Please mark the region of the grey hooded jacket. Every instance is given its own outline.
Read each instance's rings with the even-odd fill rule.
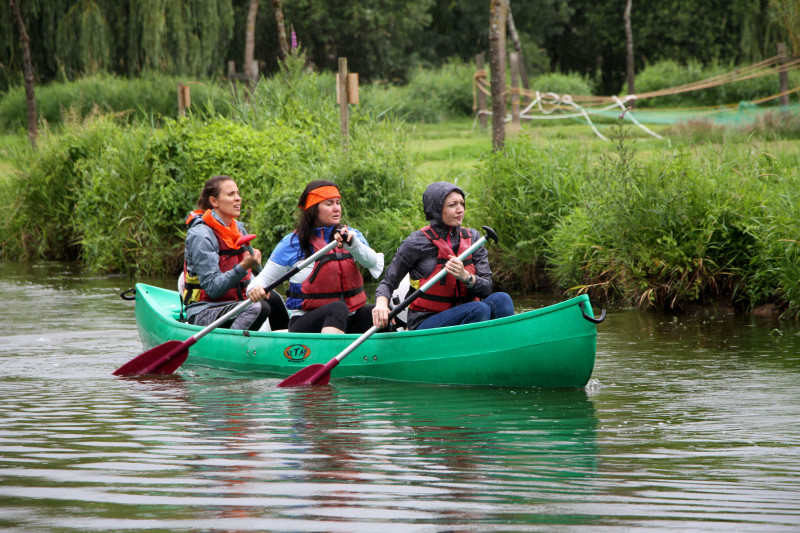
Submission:
[[[438,248],[418,229],[412,233],[402,242],[376,291],[376,297],[383,296],[390,299],[393,292],[408,272],[413,280],[429,277],[437,264]],[[452,246],[457,250],[460,242],[460,227],[446,226],[441,219],[445,199],[451,192],[456,191],[464,196],[463,191],[454,184],[446,182],[435,182],[427,187],[423,195],[423,208],[426,218],[434,231],[444,239],[449,232]],[[484,247],[479,247],[472,256],[476,272],[476,281],[474,286],[469,289],[471,294],[479,298],[484,298],[492,294],[492,276],[488,261],[488,253]],[[408,327],[413,330],[422,322],[435,313],[408,310]],[[479,231],[467,227],[473,242],[480,238]]]

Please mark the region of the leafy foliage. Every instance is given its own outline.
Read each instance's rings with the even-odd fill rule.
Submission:
[[[372,245],[392,249],[388,244],[402,229],[384,230],[382,213],[391,206],[399,218],[409,205],[408,154],[393,122],[379,122],[369,115],[356,115],[352,125],[353,138],[348,153],[342,153],[337,121],[324,118],[331,106],[317,107],[323,100],[316,75],[299,74],[287,68],[283,76],[291,77],[297,92],[276,90],[290,80],[258,88],[262,94],[237,110],[247,121],[235,120],[210,111],[182,119],[167,119],[158,130],[148,122],[121,123],[108,116],[71,121],[63,134],[48,134],[40,152],[19,151],[16,163],[18,177],[1,186],[15,192],[16,203],[4,207],[11,215],[1,224],[9,237],[1,250],[5,258],[81,259],[91,270],[153,276],[176,271],[182,261],[185,216],[194,206],[204,181],[214,174],[228,174],[236,180],[245,200],[242,220],[251,232],[259,234],[258,247],[269,251],[293,226],[297,199],[308,180],[333,179],[341,186],[348,223],[366,233]],[[308,95],[308,100],[298,100],[297,93]]]

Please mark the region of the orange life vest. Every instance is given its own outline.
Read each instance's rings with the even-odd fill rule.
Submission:
[[[251,277],[250,270],[239,282],[236,287],[230,289],[217,299],[211,298],[201,286],[198,275],[189,271],[186,263],[184,260],[184,276],[185,280],[183,297],[184,305],[204,301],[214,302],[244,300],[246,296],[246,289]],[[219,252],[219,268],[222,273],[231,270],[242,261],[246,248],[232,248],[222,236],[213,225],[206,224],[211,228],[218,242]],[[198,224],[205,224],[202,211],[193,211],[186,220],[187,225]],[[200,217],[198,222],[193,222],[196,217]]]
[[[337,247],[322,256],[315,264],[309,277],[300,284],[290,283],[286,304],[288,308],[309,311],[323,306],[329,303],[342,300],[348,305],[350,312],[354,312],[365,304],[366,300],[363,284],[363,278],[353,257],[348,251]],[[327,244],[321,237],[314,237],[310,242],[316,252]]]
[[[416,311],[433,312],[440,312],[464,303],[479,300],[469,296],[469,291],[464,284],[451,275],[445,275],[441,280],[422,294],[410,304],[409,308]],[[472,239],[470,233],[464,228],[460,228],[460,240],[457,254],[446,241],[437,235],[429,224],[420,230],[436,247],[438,251],[436,266],[429,276],[419,280],[412,280],[412,286],[421,287],[442,270],[450,257],[460,255],[472,245]],[[466,271],[474,276],[476,272],[471,256],[463,262]]]

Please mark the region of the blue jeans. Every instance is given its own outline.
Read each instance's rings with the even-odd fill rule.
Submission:
[[[514,309],[512,299],[506,292],[495,292],[483,300],[462,304],[436,314],[423,321],[416,329],[418,330],[473,323],[514,315]]]

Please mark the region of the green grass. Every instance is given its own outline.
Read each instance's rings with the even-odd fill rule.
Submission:
[[[14,168],[11,162],[11,152],[26,148],[28,142],[27,135],[17,134],[18,135],[6,134],[0,134],[0,184],[7,181]]]

